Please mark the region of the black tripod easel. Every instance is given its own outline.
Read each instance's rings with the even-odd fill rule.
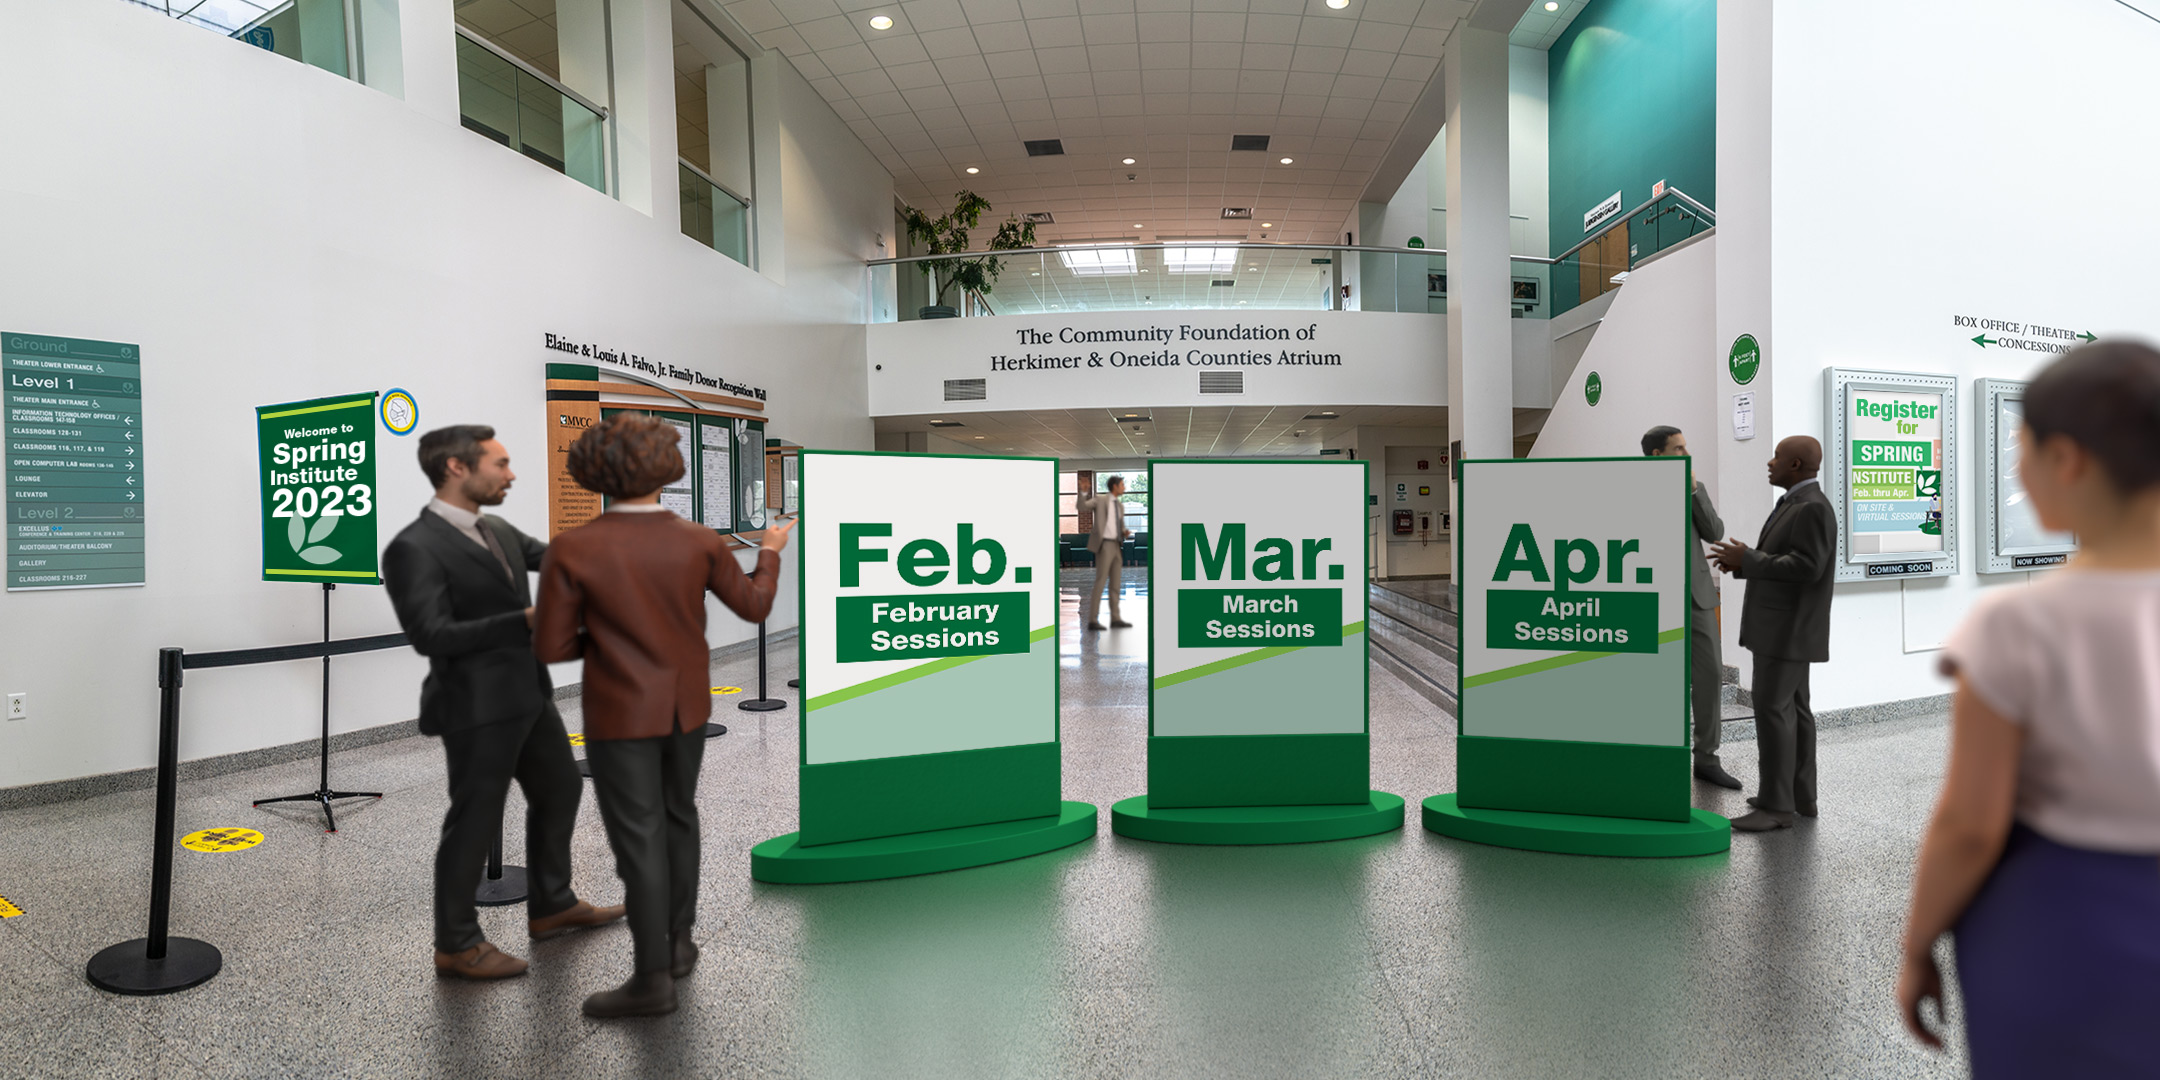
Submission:
[[[326,832],[338,832],[332,803],[336,800],[359,798],[383,798],[381,792],[344,792],[331,789],[329,784],[330,734],[330,653],[326,651],[323,656],[321,725],[319,755],[319,784],[316,790],[308,793],[255,800],[252,804],[256,808],[275,803],[302,802],[319,804],[325,816]],[[336,585],[325,581],[322,585],[323,607],[323,642],[326,650],[331,643],[331,619],[330,596]]]

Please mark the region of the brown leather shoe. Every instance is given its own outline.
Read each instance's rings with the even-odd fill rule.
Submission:
[[[676,979],[683,979],[693,973],[700,955],[700,950],[685,931],[673,937],[672,945],[671,976]]]
[[[1782,813],[1758,809],[1748,814],[1731,820],[1731,829],[1747,832],[1769,832],[1793,827],[1795,815],[1789,812]]]
[[[434,963],[438,975],[475,980],[495,980],[524,974],[529,966],[526,961],[502,952],[490,943],[483,941],[470,948],[456,953],[434,952]]]
[[[620,988],[591,995],[583,1003],[582,1010],[585,1016],[601,1019],[664,1015],[675,1012],[679,1006],[673,978],[667,970],[636,974]]]
[[[1814,818],[1818,817],[1818,806],[1814,803],[1805,803],[1797,805],[1797,813],[1803,817]],[[1757,809],[1763,809],[1759,796],[1749,796],[1746,801],[1748,805]]]
[[[574,930],[598,926],[624,919],[627,907],[621,905],[598,907],[580,899],[568,909],[546,917],[529,920],[529,932],[532,939],[542,940],[562,935]]]

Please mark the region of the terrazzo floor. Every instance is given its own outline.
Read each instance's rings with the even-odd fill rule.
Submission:
[[[82,965],[97,949],[143,932],[151,797],[145,790],[0,813],[0,892],[25,912],[0,921],[0,1077],[1775,1077],[1959,1075],[1961,1058],[1924,1052],[1901,1034],[1890,998],[1911,857],[1943,767],[1943,716],[1827,731],[1820,746],[1823,818],[1768,836],[1737,836],[1729,854],[1680,861],[1549,856],[1450,841],[1417,828],[1415,800],[1453,787],[1453,723],[1376,666],[1371,676],[1374,785],[1413,801],[1407,830],[1331,844],[1252,848],[1175,847],[1121,839],[1108,832],[1108,805],[1145,789],[1145,608],[1135,584],[1125,612],[1140,628],[1063,638],[1065,792],[1104,811],[1097,838],[1042,857],[928,877],[841,886],[765,886],[748,879],[749,847],[795,827],[796,711],[749,715],[715,699],[732,732],[710,744],[700,794],[706,841],[698,934],[706,955],[673,1017],[598,1024],[579,1015],[581,998],[629,974],[629,935],[618,926],[536,945],[524,940],[522,907],[482,909],[492,939],[534,963],[527,977],[489,986],[436,980],[429,964],[429,876],[435,830],[446,803],[441,752],[432,739],[408,738],[339,754],[332,779],[389,796],[345,808],[333,836],[305,808],[250,809],[249,797],[312,783],[312,764],[294,763],[182,785],[180,831],[240,824],[268,834],[247,852],[178,855],[172,930],[219,945],[225,970],[203,987],[156,999],[110,997],[86,984]],[[587,795],[574,842],[580,892],[601,903],[621,896],[593,799]],[[1745,811],[1739,795],[1697,786],[1698,805],[1729,815]],[[754,686],[751,659],[716,664],[715,685]],[[773,653],[775,690],[794,670],[790,641]],[[1728,746],[1733,773],[1753,777],[1754,750]],[[1072,628],[1078,587],[1067,584],[1064,625]]]

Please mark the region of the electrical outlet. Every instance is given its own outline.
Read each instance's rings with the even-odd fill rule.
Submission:
[[[6,718],[11,721],[27,719],[27,697],[26,692],[16,692],[7,694],[7,703]]]

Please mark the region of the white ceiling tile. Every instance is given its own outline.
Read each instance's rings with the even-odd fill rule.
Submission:
[[[866,45],[857,43],[852,45],[827,50],[817,55],[817,59],[835,76],[875,69],[880,66],[875,56]]]
[[[974,108],[981,108],[995,113],[1002,120],[1001,101],[994,83],[987,81],[982,82],[948,83],[947,87],[954,100],[966,112]],[[970,112],[970,123],[978,122]]]
[[[1224,114],[1237,112],[1237,95],[1228,93],[1193,93],[1191,97],[1191,111],[1195,114]],[[1265,114],[1271,117],[1274,110],[1270,110]]]
[[[1293,46],[1281,44],[1264,44],[1248,43],[1243,48],[1242,68],[1257,69],[1284,71],[1289,68],[1293,53]]]
[[[1234,42],[1195,42],[1192,47],[1192,62],[1195,69],[1236,69],[1241,65],[1243,52],[1246,47]]]
[[[847,73],[837,77],[852,97],[860,98],[877,94],[897,94],[897,88],[889,77],[881,70]]]
[[[1388,72],[1389,79],[1409,79],[1417,82],[1421,87],[1430,81],[1438,66],[1438,59],[1433,56],[1399,56]]]
[[[787,25],[788,20],[770,0],[741,0],[726,5],[725,11],[753,35]]]
[[[1023,17],[1029,20],[1079,15],[1078,6],[1075,0],[1019,0]]]
[[[1016,21],[987,24],[972,24],[974,35],[986,55],[1031,49],[1033,45],[1025,22]]]
[[[1035,50],[1039,68],[1045,75],[1085,73],[1089,70],[1087,54],[1083,46],[1066,47]]]
[[[1039,76],[1031,75],[1025,75],[999,79],[995,81],[1009,110],[1014,103],[1025,101],[1047,99],[1048,95],[1047,90]]]
[[[1231,69],[1197,68],[1191,72],[1191,82],[1192,90],[1197,93],[1232,93],[1237,92],[1240,72]]]
[[[815,75],[802,61],[813,59],[809,47],[792,27],[784,27],[756,35],[755,40],[766,49],[780,52],[796,62],[797,68],[808,78],[823,77],[827,72],[820,65]]]
[[[1347,52],[1342,70],[1346,73],[1377,78],[1382,78],[1387,75],[1397,57],[1395,53],[1369,50],[1352,49]]]
[[[1088,45],[1091,69],[1097,72],[1134,71],[1140,67],[1138,46],[1132,44]]]
[[[912,107],[897,93],[888,93],[855,98],[854,102],[866,117],[881,121],[884,117],[902,114],[912,114]]]
[[[1327,101],[1325,97],[1309,95],[1287,95],[1282,98],[1281,114],[1287,116],[1321,116],[1325,109]]]
[[[1191,46],[1181,42],[1160,42],[1139,45],[1140,62],[1143,69],[1152,72],[1175,72],[1182,79],[1187,77],[1190,68]]]
[[[1193,41],[1239,42],[1244,40],[1246,16],[1240,12],[1226,13],[1195,13],[1191,18]]]
[[[1240,94],[1235,96],[1235,111],[1242,115],[1262,115],[1271,116],[1281,111],[1283,99],[1281,95],[1263,94]]]
[[[955,28],[966,25],[967,19],[958,0],[906,0],[901,5],[910,23],[917,32]]]
[[[1041,82],[1037,76],[1040,70],[1034,54],[1031,50],[991,54],[985,57],[991,74],[1000,81],[1002,90],[1004,80],[1026,78],[1031,80],[1039,87]],[[1009,90],[1006,94],[1007,100],[1015,100]],[[1047,96],[1042,93],[1033,96]]]
[[[1451,29],[1461,20],[1468,17],[1474,5],[1470,0],[1425,0],[1418,16],[1414,21],[1415,26],[1445,30]]]
[[[1091,76],[1083,71],[1075,73],[1046,73],[1043,78],[1047,89],[1053,99],[1086,96],[1092,97],[1095,92],[1094,82]]]
[[[980,48],[971,30],[964,26],[922,32],[920,39],[928,55],[934,59],[954,58],[979,54]]]
[[[964,14],[971,25],[1016,21],[1023,17],[1017,0],[960,0]]]
[[[897,86],[904,90],[943,86],[942,80],[936,62],[924,61],[890,67],[885,70]]]
[[[1253,14],[1246,18],[1246,38],[1247,42],[1275,44],[1296,44],[1299,35],[1301,20],[1296,16],[1272,14]]]
[[[846,90],[839,82],[837,78],[813,80],[811,86],[819,92],[821,96],[828,100],[841,100],[852,96]]]
[[[980,54],[942,59],[935,62],[945,82],[950,85],[968,82],[981,82],[991,78],[987,64]]]
[[[1095,116],[1098,109],[1095,98],[1074,98],[1052,99],[1051,104],[1052,114],[1059,119]]]
[[[1422,0],[1360,0],[1358,13],[1361,20],[1406,26],[1414,23],[1422,6]]]
[[[1349,47],[1358,23],[1349,19],[1303,18],[1301,24],[1297,44],[1304,45],[1334,47]]]
[[[1091,45],[1134,43],[1138,40],[1136,17],[1130,14],[1082,15],[1081,22],[1086,44]]]
[[[1338,76],[1322,72],[1292,72],[1287,74],[1283,88],[1286,94],[1324,96],[1329,95]]]
[[[926,62],[931,58],[915,35],[881,37],[870,40],[869,48],[882,64],[887,67]]]
[[[1346,97],[1377,98],[1384,81],[1380,78],[1362,75],[1344,74],[1337,77],[1330,92],[1333,96]]]
[[[901,87],[900,95],[917,113],[920,120],[929,128],[965,126],[965,121],[949,91],[943,84],[913,87]],[[951,114],[934,120],[931,113]]]
[[[1138,39],[1142,42],[1180,42],[1193,40],[1192,26],[1193,20],[1189,14],[1181,13],[1144,13],[1137,16]]]
[[[804,41],[813,49],[821,52],[861,43],[862,37],[855,29],[853,23],[843,16],[834,16],[795,26]]]
[[[1131,115],[1140,115],[1143,111],[1141,95],[1104,95],[1099,98],[1099,110],[1103,116]]]
[[[1347,49],[1310,46],[1298,46],[1293,55],[1291,66],[1292,72],[1323,72],[1332,73],[1340,71]]]
[[[1405,33],[1401,50],[1405,54],[1438,58],[1442,56],[1447,35],[1445,31],[1419,27],[1413,27]]]
[[[1040,49],[1064,47],[1078,47],[1085,44],[1080,17],[1072,16],[1029,20],[1025,23],[1033,48]]]

